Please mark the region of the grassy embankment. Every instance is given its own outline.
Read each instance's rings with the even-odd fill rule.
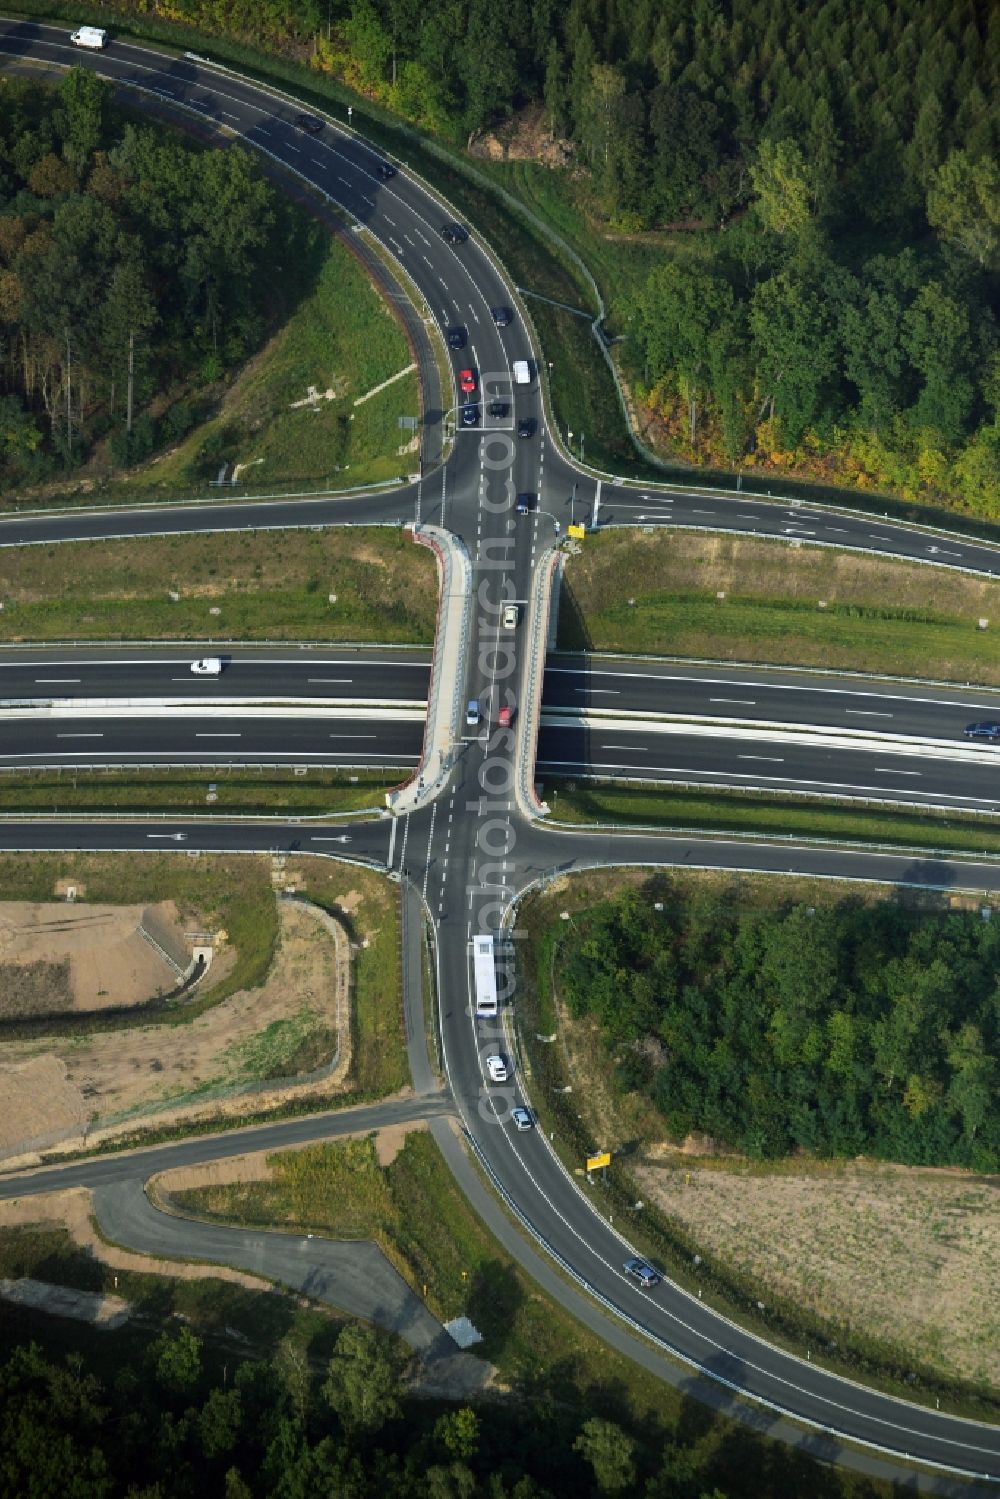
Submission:
[[[517,1013],[519,1043],[540,1125],[553,1133],[556,1147],[570,1171],[599,1143],[615,1152],[614,1164],[591,1188],[601,1209],[624,1224],[629,1238],[680,1283],[760,1335],[828,1367],[910,1399],[939,1400],[943,1408],[997,1420],[1000,1402],[993,1387],[961,1377],[969,1359],[981,1362],[979,1318],[966,1319],[964,1347],[956,1333],[946,1353],[925,1322],[915,1328],[907,1292],[882,1301],[866,1322],[831,1299],[832,1311],[815,1307],[815,1284],[806,1284],[810,1261],[803,1255],[798,1286],[785,1239],[762,1235],[748,1266],[746,1247],[733,1249],[733,1240],[699,1234],[697,1224],[658,1210],[631,1173],[664,1138],[663,1125],[648,1102],[612,1084],[598,1026],[592,1020],[571,1021],[557,1003],[559,943],[573,938],[570,923],[560,918],[564,910],[571,918],[630,883],[665,897],[644,872],[624,870],[574,876],[522,907],[519,920],[527,935]],[[790,900],[820,906],[845,898],[867,901],[901,897],[898,892],[798,878],[782,880],[703,873],[670,873],[670,885],[765,911]],[[936,1289],[941,1278],[940,1237],[918,1201],[916,1186],[912,1194],[916,1225],[903,1245],[893,1244],[894,1274],[883,1274],[887,1238],[874,1234],[863,1247],[881,1267],[881,1283],[899,1291],[910,1284],[905,1257],[909,1253],[923,1276],[930,1260]],[[842,1202],[841,1241],[858,1244],[857,1202],[849,1191]],[[996,1228],[982,1216],[969,1233],[980,1261],[984,1255],[976,1228],[992,1236]],[[741,1190],[766,1198],[767,1165]],[[696,1162],[680,1153],[668,1163],[681,1174]],[[559,1033],[558,1045],[537,1045],[534,1036]],[[728,1157],[717,1168],[739,1170],[743,1162]],[[911,901],[926,906],[936,898],[916,892]],[[906,1195],[903,1171],[893,1186]],[[836,1268],[831,1260],[822,1273],[833,1279]],[[836,1226],[826,1222],[827,1236],[836,1238]],[[836,1163],[821,1163],[818,1168],[835,1172]]]
[[[435,562],[429,550],[415,546],[406,531],[382,527],[319,532],[292,530],[75,542],[49,547],[7,548],[0,555],[0,642],[99,641],[340,641],[421,644],[433,641],[437,599]]]
[[[794,569],[784,543],[657,531],[651,535],[615,532],[589,538],[582,554],[568,562],[560,601],[559,644],[560,648],[833,669],[1000,686],[1000,662],[992,636],[1000,614],[1000,583],[951,572],[822,549],[796,548]],[[569,822],[613,821],[705,830],[769,833],[887,842],[915,847],[1000,853],[1000,831],[983,819],[883,811],[861,812],[797,798],[595,785],[552,778],[547,785],[553,814]],[[989,629],[978,629],[982,617],[991,620]]]
[[[358,400],[411,365],[411,352],[403,330],[359,263],[337,239],[328,239],[314,285],[284,325],[238,375],[223,397],[218,414],[189,434],[177,447],[130,477],[131,488],[176,497],[178,491],[214,478],[224,462],[245,465],[240,479],[249,485],[316,484],[339,488],[395,478],[414,467],[414,458],[400,455],[399,415],[420,414],[419,381],[414,370],[358,404]],[[311,385],[323,396],[331,390],[335,398],[293,409],[292,403],[304,400]]]
[[[6,772],[0,780],[0,811],[27,814],[95,811],[185,815],[200,811],[213,815],[258,816],[359,814],[384,807],[385,792],[405,777],[406,772],[320,770],[309,766],[301,777],[293,770],[231,770],[223,767],[196,774],[188,770],[93,771],[82,773],[70,771]]]

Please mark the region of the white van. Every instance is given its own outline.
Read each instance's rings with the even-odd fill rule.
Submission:
[[[531,383],[531,369],[528,361],[524,360],[517,360],[513,362],[513,375],[515,384],[526,385]]]
[[[106,30],[92,26],[84,25],[71,34],[70,40],[75,46],[96,50],[104,49],[108,44],[108,34]]]

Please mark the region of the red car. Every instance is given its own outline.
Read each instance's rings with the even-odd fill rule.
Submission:
[[[475,392],[477,383],[475,373],[470,369],[463,369],[460,373],[459,380],[461,391],[465,394],[470,394]]]
[[[498,726],[507,728],[511,726],[512,722],[512,709],[508,706],[502,706],[498,712]]]

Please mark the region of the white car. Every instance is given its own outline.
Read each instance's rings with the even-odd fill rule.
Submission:
[[[215,657],[197,659],[191,663],[190,669],[193,674],[201,676],[219,676],[224,668],[221,658]]]
[[[519,617],[518,605],[511,603],[505,605],[502,616],[502,627],[506,630],[512,630],[517,628]]]
[[[506,1060],[502,1055],[496,1054],[486,1057],[487,1072],[491,1082],[506,1082],[509,1077],[509,1070]]]

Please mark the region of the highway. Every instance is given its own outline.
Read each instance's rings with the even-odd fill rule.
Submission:
[[[454,689],[489,706],[491,729],[460,739],[444,787],[401,818],[320,827],[264,822],[0,821],[0,847],[110,849],[168,847],[170,839],[191,849],[339,851],[402,875],[419,891],[434,930],[442,1048],[452,1097],[491,1180],[535,1240],[608,1314],[638,1331],[651,1346],[663,1377],[677,1379],[677,1360],[686,1365],[693,1394],[708,1380],[728,1395],[746,1396],[754,1411],[734,1403],[732,1414],[764,1424],[781,1415],[800,1423],[804,1450],[821,1438],[823,1456],[856,1463],[858,1443],[902,1473],[916,1460],[937,1473],[915,1481],[955,1493],[952,1476],[984,1475],[1000,1483],[1000,1429],[913,1405],[843,1379],[752,1336],[666,1282],[647,1295],[622,1277],[628,1240],[562,1168],[540,1130],[514,1131],[509,1107],[532,1099],[520,1067],[511,1085],[487,1086],[482,1055],[499,1045],[516,1057],[516,965],[499,1023],[476,1023],[470,1002],[469,939],[475,933],[509,930],[518,898],[537,884],[573,870],[608,864],[673,865],[805,873],[947,889],[1000,890],[1000,864],[750,841],[557,830],[521,811],[512,786],[516,733],[533,686],[523,618],[557,520],[586,516],[597,523],[689,525],[775,536],[794,543],[851,546],[945,566],[1000,574],[1000,553],[994,547],[855,515],[748,499],[643,491],[586,474],[567,458],[547,426],[537,381],[525,389],[511,385],[511,360],[539,360],[501,269],[475,234],[453,248],[439,232],[455,215],[405,170],[384,185],[376,174],[378,153],[329,123],[321,137],[305,139],[290,124],[296,109],[254,84],[117,39],[106,54],[86,57],[68,46],[64,29],[3,21],[0,53],[96,68],[124,86],[196,111],[204,128],[212,123],[307,178],[344,206],[405,265],[441,326],[465,327],[469,343],[452,365],[477,367],[484,391],[512,402],[511,419],[489,431],[460,429],[448,463],[392,493],[353,497],[38,516],[9,515],[0,522],[0,544],[249,527],[417,520],[437,524],[465,543],[473,560],[474,607]],[[523,620],[509,638],[500,639],[498,613],[508,601],[520,605]],[[523,491],[540,495],[538,513],[516,517],[513,497]],[[524,414],[540,423],[533,439],[517,441],[508,429]],[[287,715],[284,742],[298,750],[305,718]],[[442,412],[428,411],[425,443],[439,447]],[[518,711],[513,729],[496,728],[496,709],[505,700]],[[513,324],[500,331],[489,312],[497,304],[514,308]],[[149,732],[150,715],[137,710],[131,717],[138,733]],[[339,720],[340,731],[365,719]]]
[[[263,703],[290,700],[367,702],[419,706],[426,704],[430,651],[389,648],[215,646],[209,643],[193,646],[162,646],[149,649],[104,647],[0,647],[0,709],[16,701],[158,698],[196,703],[248,699]],[[218,655],[225,665],[220,676],[193,675],[190,664],[210,655]]]

